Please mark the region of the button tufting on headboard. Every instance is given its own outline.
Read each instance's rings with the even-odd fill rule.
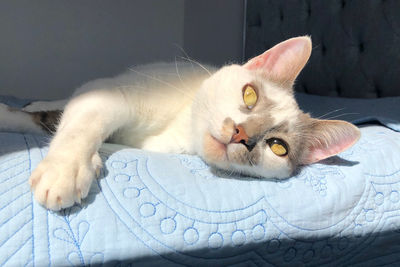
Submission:
[[[264,51],[279,42],[292,37],[303,35],[311,35],[313,42],[313,52],[309,62],[300,75],[296,84],[296,90],[313,94],[333,96],[371,98],[400,95],[400,0],[375,1],[355,0],[350,1],[290,0],[285,1],[273,0],[252,0],[247,2],[245,53],[245,58],[248,59]]]

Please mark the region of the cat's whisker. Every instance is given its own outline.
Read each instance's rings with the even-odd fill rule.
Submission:
[[[177,87],[170,83],[164,81],[155,77],[151,76],[136,70],[132,68],[129,68],[129,70],[134,72],[147,78],[150,79],[154,80],[160,83],[168,86],[180,92],[184,95],[185,95],[191,99],[191,100],[195,100],[194,96],[190,95],[186,92],[180,88]]]
[[[179,70],[177,62],[177,58],[175,56],[175,64],[176,72],[180,81],[182,85],[182,86],[186,88],[187,87],[184,83],[179,72]]]
[[[143,86],[139,85],[135,85],[131,86],[123,86],[113,87],[116,89],[133,89],[137,91],[141,90],[140,91],[140,93],[147,94],[153,96],[163,97],[167,98],[169,96],[164,96],[166,95],[160,93],[156,93]],[[203,114],[192,110],[192,113],[198,115],[198,116],[207,120],[210,121],[210,118],[207,117]],[[193,99],[190,95],[186,94],[182,94],[186,97],[187,97],[192,100],[193,104],[194,103],[198,101],[197,99]]]
[[[52,135],[54,134],[54,131],[53,131],[44,123],[40,121],[39,120],[40,125],[45,128],[46,128],[48,132]]]
[[[173,44],[184,54],[185,58],[184,58],[185,60],[191,57],[189,57],[189,56],[183,48],[183,46],[182,48],[179,44],[175,43]],[[192,69],[194,68],[193,63],[194,62],[189,61],[191,64]],[[176,57],[175,58],[176,60]],[[182,60],[182,57],[181,58]]]
[[[170,83],[164,81],[153,76],[148,75],[142,72],[136,70],[132,68],[129,68],[129,70],[134,72],[147,78],[152,79],[161,83],[175,89],[179,90],[179,88],[175,86]]]
[[[342,114],[341,114],[331,117],[325,119],[330,120],[344,116],[351,115],[358,115],[361,113],[344,113]]]
[[[247,157],[251,166],[256,166],[256,165],[251,159],[249,154],[247,154]]]
[[[175,89],[180,92],[185,96],[192,100],[193,102],[194,103],[200,101],[197,99],[193,97],[195,96],[190,95],[183,90],[169,83],[157,78],[150,76],[146,74],[130,68],[129,70],[130,70],[147,78],[155,80],[159,82],[167,85]],[[148,88],[138,85],[134,85],[136,86],[123,86],[117,87],[123,89],[124,87],[128,88],[128,89],[133,87],[136,89],[143,89],[142,92],[147,93],[153,95],[158,95],[163,97],[167,97],[163,95],[152,92],[154,91],[149,91]],[[195,114],[204,119],[210,122],[210,118],[201,113],[196,112]],[[180,77],[179,73],[177,73],[179,78]],[[214,123],[214,118],[211,118]],[[201,104],[205,105],[205,102]]]
[[[346,108],[339,108],[341,109],[337,109],[329,112],[318,117],[316,118],[320,119],[324,118],[324,117],[333,113],[341,111],[345,109]]]
[[[146,87],[138,85],[134,85],[132,86],[122,86],[114,87],[114,89],[118,89],[122,91],[122,90],[126,89],[129,90],[133,90],[139,93],[139,92],[142,94],[146,94],[150,96],[155,96],[165,98],[169,97],[164,94],[160,93],[159,93],[149,90]],[[188,98],[192,100],[194,99]],[[188,97],[187,95],[186,97]]]
[[[212,76],[211,72],[200,63],[194,60],[193,60],[190,58],[189,57],[187,58],[180,56],[180,58],[196,64],[204,70],[210,75],[208,76]]]
[[[232,170],[230,170],[226,173],[228,178],[232,178],[233,176],[236,172],[237,171],[235,171],[231,169]]]

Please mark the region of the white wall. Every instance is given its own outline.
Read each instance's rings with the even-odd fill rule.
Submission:
[[[241,61],[242,40],[243,0],[204,0],[198,1],[170,0],[166,1],[154,0],[88,0],[82,1],[60,0],[5,0],[0,2],[0,95],[12,95],[23,98],[44,99],[58,99],[68,97],[74,88],[91,79],[111,76],[123,71],[132,65],[163,60],[167,61],[174,60],[176,55],[183,55],[177,46],[181,47],[194,59],[219,65],[229,61]]]

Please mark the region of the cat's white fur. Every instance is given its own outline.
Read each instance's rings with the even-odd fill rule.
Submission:
[[[244,65],[229,65],[218,70],[210,66],[202,66],[190,63],[159,63],[136,67],[114,78],[96,80],[81,86],[65,107],[64,112],[54,137],[51,142],[48,154],[31,175],[30,181],[36,200],[48,208],[54,210],[71,206],[87,196],[92,181],[101,167],[101,161],[97,151],[106,138],[113,142],[153,151],[176,153],[198,154],[210,164],[219,168],[265,178],[286,178],[292,173],[294,167],[288,157],[280,157],[274,154],[262,140],[256,145],[257,161],[243,164],[243,154],[249,157],[250,153],[243,144],[232,141],[237,126],[245,123],[254,113],[267,114],[265,110],[243,110],[243,86],[247,84],[256,84],[263,97],[259,102],[270,100],[274,103],[267,110],[272,119],[264,123],[268,130],[283,123],[287,124],[287,131],[295,131],[300,111],[292,95],[291,87],[296,77],[307,61],[311,52],[311,42],[309,37],[297,37],[282,43]],[[344,149],[352,145],[358,138],[356,129],[344,144],[336,145]],[[30,105],[25,110],[37,110],[38,106]],[[54,105],[64,106],[64,102],[59,102]],[[316,160],[330,155],[324,154]],[[330,141],[320,142],[328,145]],[[265,134],[265,129],[259,132]]]
[[[205,81],[203,85],[206,90],[200,90],[198,94],[198,99],[204,100],[194,103],[193,110],[203,110],[202,116],[206,116],[209,120],[201,119],[197,113],[193,113],[192,128],[194,132],[193,136],[199,138],[198,142],[193,141],[194,149],[202,158],[208,158],[203,149],[205,134],[209,132],[216,139],[225,144],[229,144],[233,132],[227,135],[221,130],[224,119],[228,117],[233,118],[234,122],[238,125],[244,122],[250,116],[240,111],[238,108],[243,102],[243,93],[241,89],[245,84],[252,83],[252,81],[262,79],[260,89],[266,91],[269,98],[275,99],[278,104],[270,114],[274,114],[274,125],[278,125],[282,121],[291,121],[296,120],[296,116],[299,111],[297,104],[293,101],[293,96],[289,90],[283,90],[273,83],[269,82],[267,78],[262,78],[251,71],[238,65],[231,65],[225,67],[220,70],[212,77]],[[228,160],[218,160],[213,163],[223,169],[229,169],[255,176],[259,176],[267,178],[284,178],[289,176],[292,170],[288,162],[287,158],[278,157],[267,149],[263,155],[263,163],[258,166],[245,166],[233,163]],[[242,149],[242,144],[231,144],[227,147],[227,151],[234,153],[236,149]],[[209,89],[218,86],[217,90]]]
[[[165,63],[158,63],[139,67],[131,70],[117,77],[110,79],[102,79],[86,84],[77,90],[76,95],[66,106],[56,134],[51,142],[48,154],[33,173],[30,180],[31,184],[35,187],[35,197],[41,203],[54,210],[70,206],[87,196],[93,178],[102,164],[97,151],[103,141],[109,137],[112,142],[123,144],[154,151],[177,153],[188,153],[193,154],[191,126],[191,104],[197,90],[208,73],[187,63],[178,65]]]

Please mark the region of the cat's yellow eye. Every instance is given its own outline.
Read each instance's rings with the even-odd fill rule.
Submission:
[[[267,144],[268,144],[272,152],[278,156],[286,156],[288,153],[288,147],[284,141],[280,139],[274,138],[267,140]]]
[[[252,109],[256,103],[258,98],[256,90],[250,85],[246,85],[243,89],[243,100],[247,107],[247,108]]]

